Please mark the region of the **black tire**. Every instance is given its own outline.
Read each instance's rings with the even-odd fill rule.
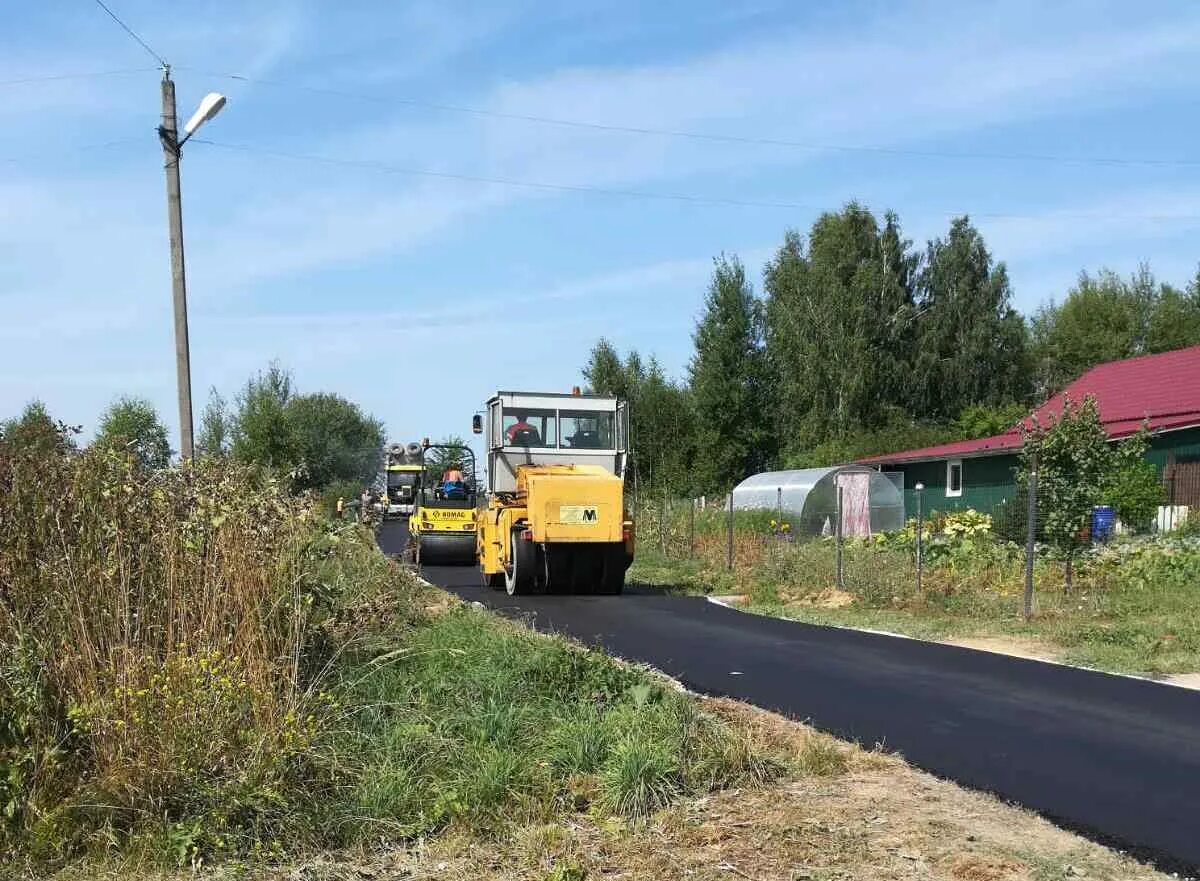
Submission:
[[[498,591],[506,589],[506,581],[505,572],[490,574],[483,573],[482,578],[484,586]]]
[[[623,543],[615,543],[602,548],[602,563],[599,581],[596,585],[596,593],[611,595],[618,595],[622,593],[624,586],[627,561]]]
[[[505,588],[508,595],[512,596],[533,593],[538,581],[537,562],[537,548],[532,541],[521,537],[522,529],[513,529],[510,535],[512,554],[512,567],[505,572]]]
[[[558,594],[567,594],[575,592],[574,578],[573,549],[560,546],[548,546],[543,550],[544,578],[543,584],[547,593]]]

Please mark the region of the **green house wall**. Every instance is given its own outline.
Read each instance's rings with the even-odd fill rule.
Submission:
[[[1172,452],[1178,461],[1193,461],[1200,460],[1200,427],[1167,433],[1153,437],[1145,458],[1156,465],[1161,472],[1167,463],[1168,457]]]
[[[1013,499],[1016,493],[1015,472],[1019,462],[1015,454],[962,459],[962,496],[946,497],[946,459],[883,467],[884,471],[899,471],[904,473],[904,494],[907,516],[914,516],[916,511],[916,494],[915,485],[919,482],[924,484],[922,505],[925,512],[939,511],[946,512],[971,508],[988,513]]]
[[[969,508],[988,513],[996,513],[1000,506],[1011,503],[1016,497],[1016,472],[1019,462],[1016,453],[962,459],[963,493],[957,497],[946,497],[946,459],[883,466],[882,471],[903,473],[906,516],[915,516],[917,506],[915,484],[919,482],[924,484],[922,508],[926,512],[963,510]],[[1161,473],[1172,453],[1178,461],[1200,461],[1200,427],[1161,434],[1153,437],[1145,459],[1157,466]]]

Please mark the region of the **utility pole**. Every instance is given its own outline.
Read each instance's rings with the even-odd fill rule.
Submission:
[[[194,455],[189,342],[179,165],[181,154],[177,128],[175,86],[171,79],[169,66],[164,65],[161,87],[162,101],[162,121],[159,131],[164,153],[174,316],[175,347],[180,433],[180,453],[183,460],[191,460]]]

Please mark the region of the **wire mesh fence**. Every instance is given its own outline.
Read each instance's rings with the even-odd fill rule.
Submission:
[[[1051,593],[1059,595],[1105,587],[1104,550],[1108,543],[1133,533],[1119,523],[1110,507],[1071,504],[1070,494],[1063,486],[1041,484],[1035,472],[1014,491],[978,507],[948,506],[942,490],[917,490],[907,498],[904,527],[888,531],[871,531],[870,518],[854,517],[843,499],[818,535],[795,529],[795,515],[781,502],[770,508],[735,509],[729,497],[713,500],[642,496],[638,509],[639,553],[669,562],[686,562],[714,576],[713,583],[767,606],[800,603],[834,608],[856,602],[886,609],[929,597],[998,605],[1029,618],[1039,597]],[[1142,532],[1160,530],[1167,504]]]

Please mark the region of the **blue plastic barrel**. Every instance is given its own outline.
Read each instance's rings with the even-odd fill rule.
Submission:
[[[1095,506],[1093,510],[1091,529],[1091,538],[1097,542],[1106,542],[1112,535],[1115,525],[1115,514],[1112,506]]]

